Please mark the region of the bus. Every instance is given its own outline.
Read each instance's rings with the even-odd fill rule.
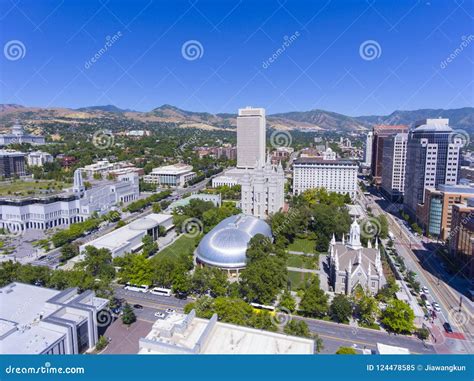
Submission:
[[[275,311],[275,307],[274,306],[264,305],[256,303],[250,303],[251,306],[257,309],[261,309],[266,310],[273,312]]]
[[[128,282],[124,288],[126,289],[126,290],[139,292],[146,293],[148,292],[149,288],[147,285],[134,285],[129,283]]]
[[[155,287],[149,292],[152,294],[164,296],[169,297],[171,297],[171,289],[156,287]]]

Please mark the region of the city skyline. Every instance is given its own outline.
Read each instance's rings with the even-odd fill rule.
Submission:
[[[399,1],[396,7],[388,3],[357,1],[343,6],[330,1],[316,4],[263,2],[261,7],[254,7],[247,1],[211,2],[175,2],[172,8],[159,3],[139,2],[100,4],[92,2],[77,4],[2,3],[4,38],[2,42],[0,102],[20,104],[27,106],[76,108],[97,105],[113,104],[120,108],[147,111],[163,104],[170,104],[185,110],[216,113],[233,112],[244,104],[266,108],[268,113],[322,109],[349,115],[385,115],[397,110],[411,110],[423,108],[460,108],[472,105],[472,82],[465,81],[470,72],[473,36],[470,32],[472,4]]]

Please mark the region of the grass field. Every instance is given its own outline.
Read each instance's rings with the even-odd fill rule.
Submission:
[[[0,188],[0,196],[5,196],[9,195],[22,196],[43,194],[47,192],[48,193],[52,193],[59,192],[63,189],[72,185],[60,181],[48,180],[41,180],[27,181],[19,180],[11,182],[2,182]]]
[[[288,278],[291,283],[291,288],[294,292],[295,291],[299,289],[304,289],[306,284],[311,278],[314,275],[310,273],[306,273],[289,271],[288,274]]]
[[[293,243],[290,244],[287,248],[288,251],[294,251],[308,253],[314,253],[316,252],[315,247],[315,242],[314,240],[306,239],[302,239],[296,238]]]
[[[294,267],[310,269],[318,269],[318,256],[317,254],[313,256],[293,255],[289,255],[288,258],[287,262],[287,266]]]
[[[173,258],[177,258],[182,253],[188,253],[193,252],[196,239],[182,235],[181,237],[177,239],[174,243],[168,246],[155,255],[160,257],[167,256]]]

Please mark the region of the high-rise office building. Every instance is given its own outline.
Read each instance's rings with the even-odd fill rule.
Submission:
[[[366,167],[370,167],[372,162],[372,153],[373,137],[373,133],[374,132],[370,131],[367,134],[364,155],[364,163]]]
[[[371,173],[373,177],[376,184],[379,185],[381,184],[383,162],[383,154],[384,142],[387,138],[395,135],[398,133],[408,133],[408,127],[404,125],[381,125],[379,126],[375,126],[373,130],[372,157],[371,155]]]
[[[239,109],[237,120],[237,168],[255,168],[258,163],[265,163],[266,136],[265,134],[266,126],[265,109],[258,108],[247,107],[243,109]]]
[[[25,167],[25,154],[21,152],[8,150],[0,150],[0,178],[11,178],[17,176],[26,176]]]
[[[455,185],[458,179],[460,151],[463,142],[453,134],[453,130],[449,125],[449,119],[427,119],[420,122],[416,123],[416,128],[410,132],[408,139],[407,150],[404,205],[407,212],[413,217],[422,215],[420,208],[425,200],[425,191],[427,187],[437,188],[439,184]]]
[[[403,197],[405,176],[406,158],[406,151],[408,138],[408,134],[404,133],[400,133],[388,138],[384,142],[382,166],[382,181],[381,179],[382,190],[391,201],[401,202]]]

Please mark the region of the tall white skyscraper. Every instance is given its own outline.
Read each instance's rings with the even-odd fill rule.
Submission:
[[[408,137],[408,133],[399,133],[394,136],[386,138],[383,149],[382,170],[382,180],[381,184],[383,192],[388,196],[391,201],[396,201],[401,202],[401,198],[404,193],[407,145]]]
[[[258,163],[265,163],[266,135],[265,136],[266,126],[265,109],[258,108],[247,107],[243,109],[239,109],[237,120],[237,168],[255,168]]]
[[[366,140],[365,151],[365,158],[364,156],[365,165],[370,167],[372,162],[372,148],[373,136],[373,132],[371,131],[370,130],[367,134]]]

